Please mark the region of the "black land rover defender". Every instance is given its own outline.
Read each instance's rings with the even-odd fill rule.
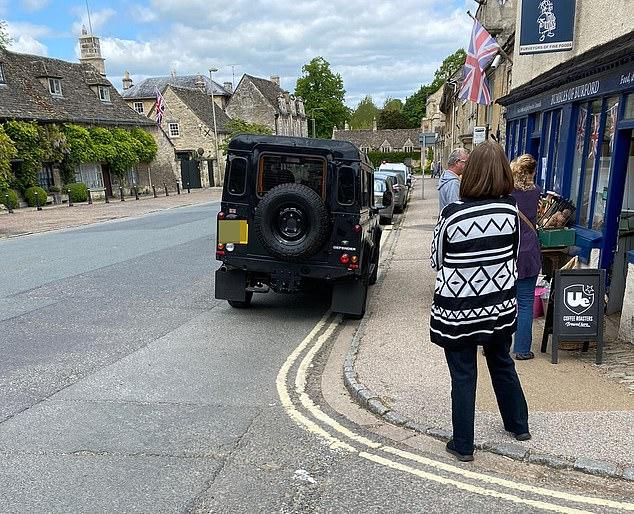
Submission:
[[[373,204],[373,169],[366,155],[349,142],[278,136],[239,135],[230,140],[221,207],[217,217],[217,235],[216,258],[223,263],[216,272],[215,298],[227,300],[234,307],[248,307],[254,292],[266,292],[270,289],[283,294],[299,291],[308,281],[320,280],[332,284],[332,311],[362,317],[365,313],[368,285],[376,282],[381,234],[378,211]],[[383,200],[383,207],[392,201],[389,191]]]

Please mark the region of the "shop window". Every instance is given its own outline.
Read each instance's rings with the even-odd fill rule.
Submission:
[[[546,190],[546,179],[548,168],[548,161],[551,144],[551,111],[543,114],[543,120],[544,126],[542,130],[543,134],[542,141],[544,142],[542,146],[541,159],[538,159],[538,163],[537,182],[544,191]]]
[[[601,100],[596,100],[590,104],[588,125],[588,134],[584,136],[588,138],[586,155],[585,156],[585,166],[583,167],[582,186],[582,191],[577,208],[579,214],[578,223],[585,227],[589,227],[589,222],[591,202],[591,191],[595,190],[594,183],[594,168],[598,150],[601,107]]]
[[[603,227],[608,194],[608,187],[613,148],[616,135],[616,129],[619,105],[618,97],[607,98],[605,104],[604,113],[605,119],[603,132],[597,141],[595,149],[599,163],[595,187],[593,189],[594,198],[593,203],[592,228],[596,230],[602,231]]]
[[[562,187],[563,169],[560,169],[558,160],[559,152],[560,127],[561,125],[561,109],[553,113],[551,122],[552,126],[551,130],[553,142],[552,153],[552,164],[550,168],[552,171],[551,177],[549,184],[550,189],[560,194],[562,193]]]
[[[541,112],[534,114],[534,127],[533,129],[534,133],[540,134],[541,132],[542,117],[542,113]]]
[[[588,104],[583,104],[576,107],[575,140],[575,151],[571,171],[571,185],[570,198],[574,205],[578,208],[579,204],[579,199],[578,199],[584,161],[583,157],[586,150],[586,135],[589,129]]]
[[[526,143],[527,118],[522,118],[519,123],[520,127],[519,132],[519,142],[516,157],[525,153]]]
[[[624,118],[627,119],[634,119],[634,93],[630,94],[628,94],[625,98],[625,105]]]

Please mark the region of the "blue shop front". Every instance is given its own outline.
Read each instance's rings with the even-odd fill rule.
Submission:
[[[608,270],[610,298],[608,313],[621,311],[628,264],[628,251],[634,250],[634,38],[629,34],[569,60],[513,91],[497,102],[507,107],[506,151],[510,160],[524,153],[531,153],[538,161],[537,180],[543,191],[552,191],[571,201],[574,206],[575,243],[569,253],[578,255],[582,262]]]

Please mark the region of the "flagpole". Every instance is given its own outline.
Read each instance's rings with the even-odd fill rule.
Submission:
[[[498,45],[499,47],[499,51],[511,65],[513,65],[513,61],[509,55],[505,52],[501,46],[502,45]],[[470,10],[466,10],[467,14],[473,19],[471,20],[477,21],[482,24],[483,27],[490,33],[488,29],[478,20],[471,14]]]

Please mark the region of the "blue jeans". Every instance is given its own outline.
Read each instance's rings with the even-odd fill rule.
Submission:
[[[525,354],[531,351],[532,337],[534,294],[537,278],[537,276],[533,276],[522,279],[516,280],[517,302],[518,313],[517,322],[517,329],[515,334],[514,351],[517,354]]]

